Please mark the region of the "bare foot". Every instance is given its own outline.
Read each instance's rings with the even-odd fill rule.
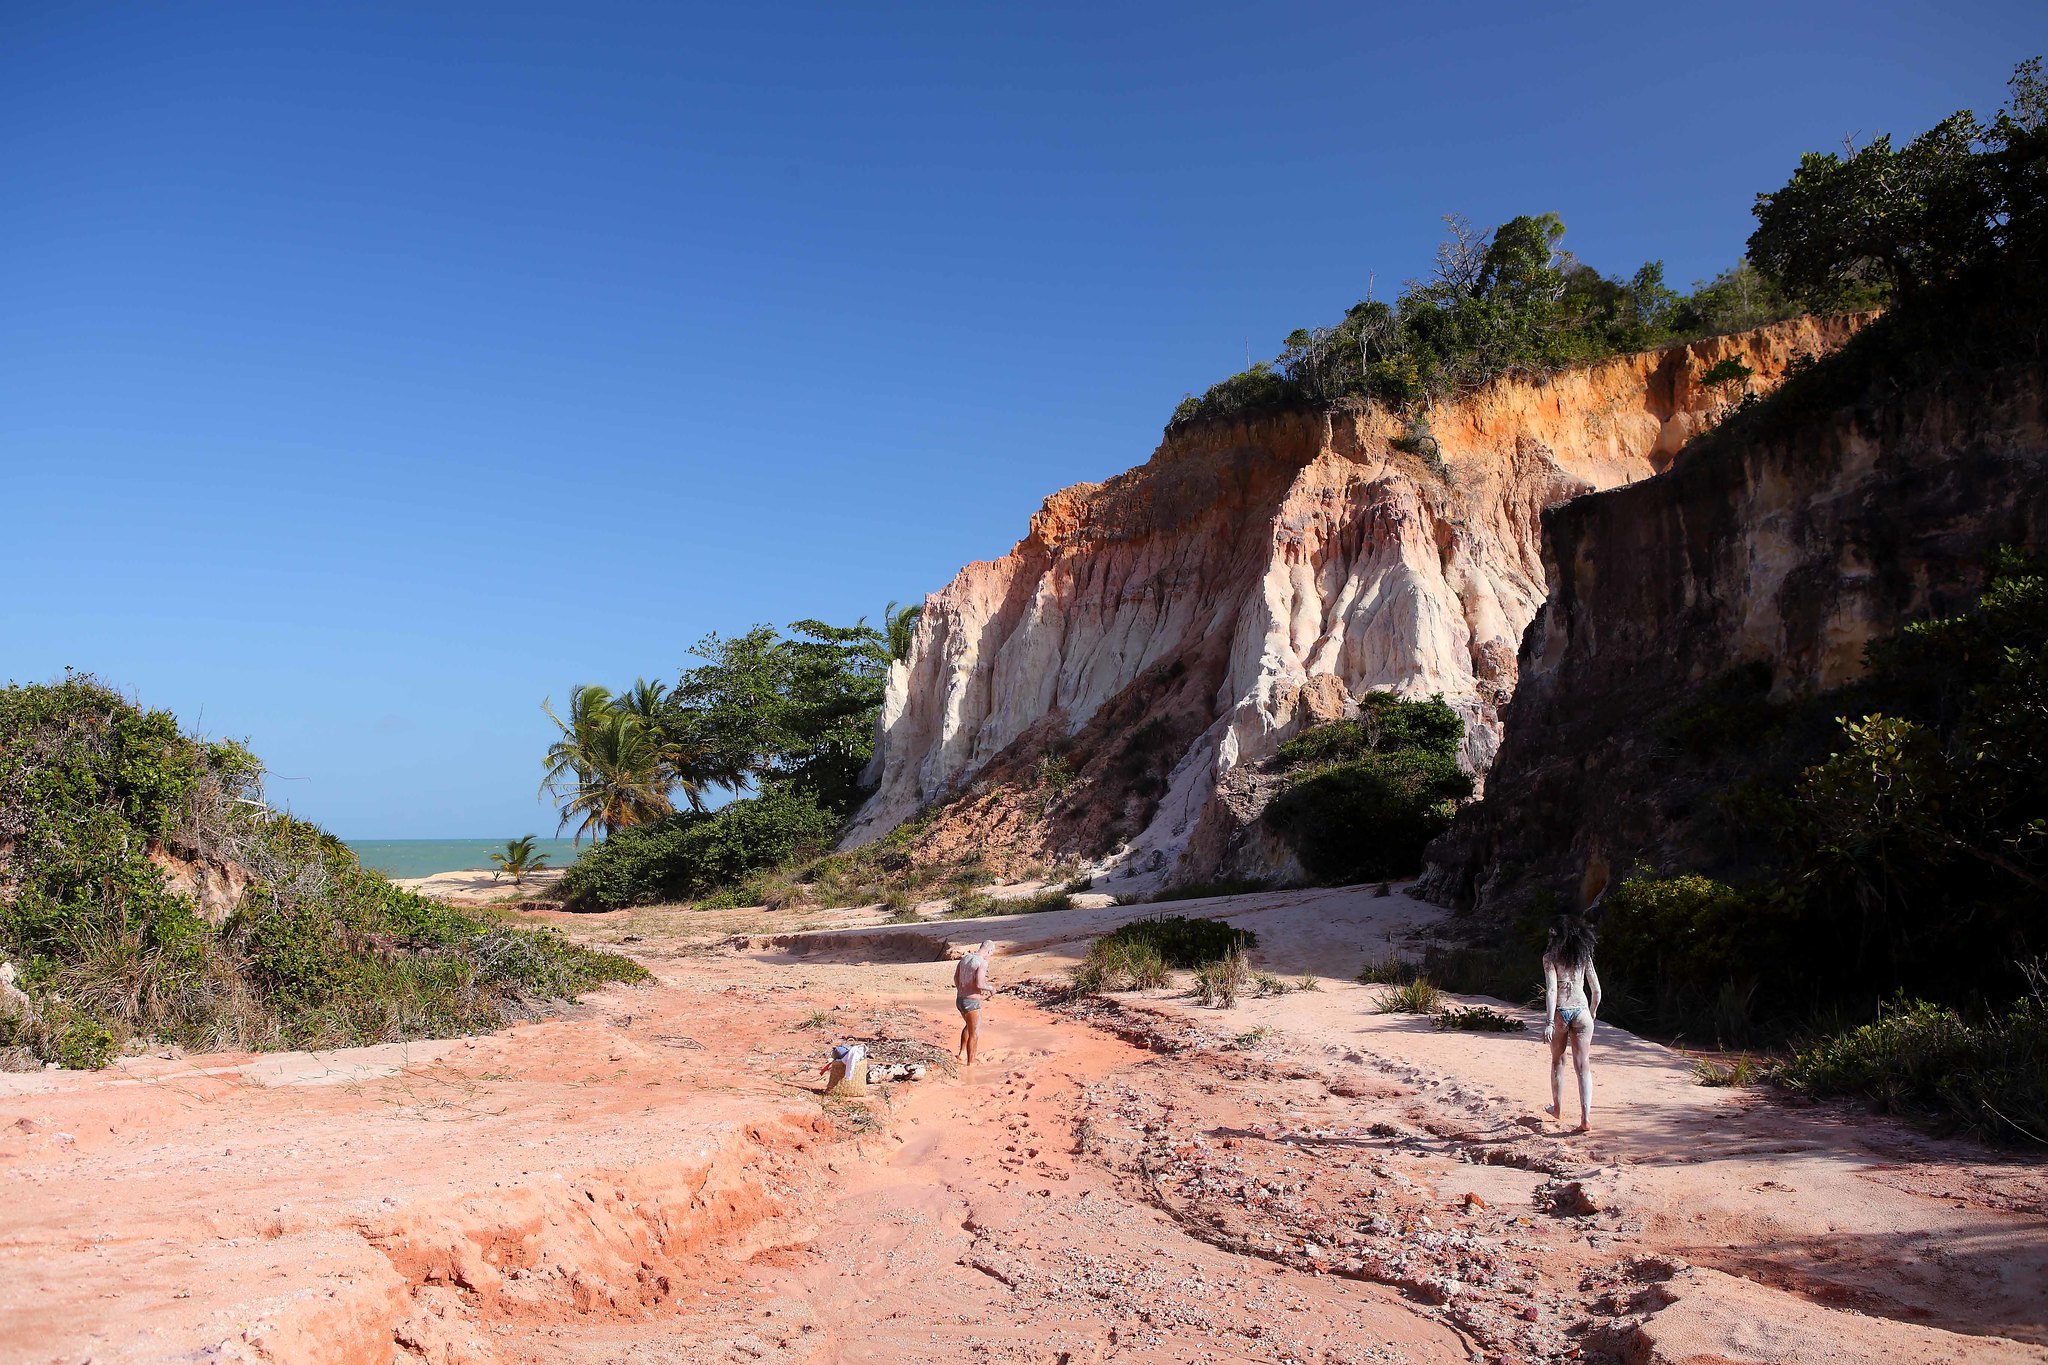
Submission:
[[[1557,1105],[1554,1104],[1545,1106],[1543,1112],[1553,1117],[1559,1117],[1559,1109]]]
[[[1586,1121],[1577,1127],[1574,1132],[1581,1135],[1589,1133],[1591,1129],[1590,1121]]]

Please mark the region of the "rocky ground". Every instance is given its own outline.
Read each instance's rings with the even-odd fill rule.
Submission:
[[[105,1073],[0,1077],[0,1358],[11,1360],[1016,1361],[1784,1361],[2048,1359],[2048,1173],[2039,1165],[1926,1138],[1861,1113],[1694,1085],[1685,1058],[1604,1028],[1596,1133],[1575,1138],[1539,1112],[1545,1084],[1537,1034],[1445,1034],[1417,1017],[1373,1013],[1378,991],[1348,981],[1361,959],[1428,930],[1428,906],[1361,890],[1261,895],[1168,908],[1227,915],[1261,934],[1260,957],[1299,988],[1211,1010],[1170,992],[1070,1001],[1055,985],[1092,933],[1140,911],[1109,909],[896,927],[872,912],[807,918],[653,910],[560,921],[643,957],[659,984],[603,991],[561,1017],[481,1039],[326,1054],[128,1060]],[[969,1073],[940,1064],[951,1043],[949,940],[1001,942],[984,1059]],[[828,1043],[849,1037],[931,1068],[854,1102],[824,1098],[817,1069]]]

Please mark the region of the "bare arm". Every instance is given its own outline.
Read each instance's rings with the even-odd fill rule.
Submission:
[[[1546,991],[1545,1020],[1545,1039],[1549,1042],[1556,1015],[1556,1006],[1558,987],[1557,971],[1554,965],[1547,959],[1543,963]]]
[[[1597,1017],[1602,997],[1601,987],[1597,973],[1590,959],[1586,966],[1586,986],[1591,1014]]]

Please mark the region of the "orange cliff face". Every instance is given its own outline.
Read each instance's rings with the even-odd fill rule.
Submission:
[[[1482,778],[1501,742],[1501,708],[1514,690],[1520,638],[1545,598],[1539,527],[1544,509],[1581,494],[1649,478],[1740,398],[1742,385],[1705,386],[1700,376],[1726,358],[1751,368],[1750,390],[1771,389],[1794,362],[1838,347],[1866,318],[1801,319],[1542,377],[1505,379],[1428,412],[1439,459],[1396,449],[1405,424],[1386,412],[1291,412],[1172,431],[1147,464],[1101,484],[1080,484],[1052,495],[1008,556],[972,564],[926,600],[909,660],[892,668],[870,778],[877,788],[850,828],[848,844],[869,843],[920,812],[941,808],[918,838],[929,856],[981,855],[992,862],[1079,857],[1126,896],[1169,882],[1292,871],[1254,821],[1261,801],[1253,766],[1308,721],[1344,715],[1367,690],[1444,696],[1467,722],[1464,762]]]

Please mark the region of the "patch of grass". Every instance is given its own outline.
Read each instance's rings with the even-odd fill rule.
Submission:
[[[1220,1008],[1233,1008],[1250,981],[1250,968],[1244,949],[1234,947],[1220,959],[1209,962],[1196,969],[1194,993],[1200,1003]]]
[[[1398,985],[1406,983],[1419,974],[1417,968],[1389,948],[1377,957],[1366,959],[1355,979],[1361,984],[1372,985]]]
[[[946,919],[965,919],[1038,913],[1071,909],[1071,894],[1061,890],[1048,890],[1029,896],[1013,898],[999,898],[980,892],[968,892],[955,897],[952,906],[943,914]]]
[[[1271,1030],[1263,1026],[1259,1026],[1233,1037],[1225,1046],[1233,1050],[1245,1050],[1258,1046],[1271,1037]]]
[[[1257,936],[1250,931],[1236,928],[1222,921],[1182,916],[1158,916],[1133,921],[1120,927],[1099,941],[1150,945],[1170,967],[1186,969],[1198,968],[1257,946]]]
[[[1308,992],[1318,992],[1322,989],[1319,978],[1312,973],[1304,973],[1302,977],[1294,984],[1293,989],[1297,991]]]
[[[1106,936],[1093,941],[1086,958],[1070,972],[1075,988],[1089,994],[1117,990],[1153,989],[1168,984],[1171,969],[1158,950],[1149,943],[1122,941]]]
[[[1251,983],[1257,995],[1261,997],[1284,995],[1290,992],[1293,988],[1289,982],[1271,971],[1256,970],[1251,973]]]
[[[1692,1073],[1698,1085],[1715,1088],[1735,1088],[1756,1085],[1769,1078],[1768,1068],[1751,1055],[1743,1054],[1730,1061],[1722,1061],[1709,1058],[1696,1059]]]
[[[1160,903],[1241,895],[1274,889],[1273,882],[1255,878],[1238,878],[1188,883],[1162,888],[1149,897],[1149,902]]]
[[[821,1009],[812,1011],[809,1015],[794,1026],[798,1030],[821,1030],[831,1028],[835,1022],[835,1017],[831,1011]]]
[[[1526,1022],[1484,1006],[1461,1008],[1453,1007],[1435,1014],[1434,1020],[1436,1028],[1453,1031],[1484,1032],[1524,1032],[1527,1027]]]
[[[1378,1013],[1386,1013],[1434,1015],[1443,1007],[1441,991],[1425,976],[1419,976],[1383,990],[1376,1007]]]

